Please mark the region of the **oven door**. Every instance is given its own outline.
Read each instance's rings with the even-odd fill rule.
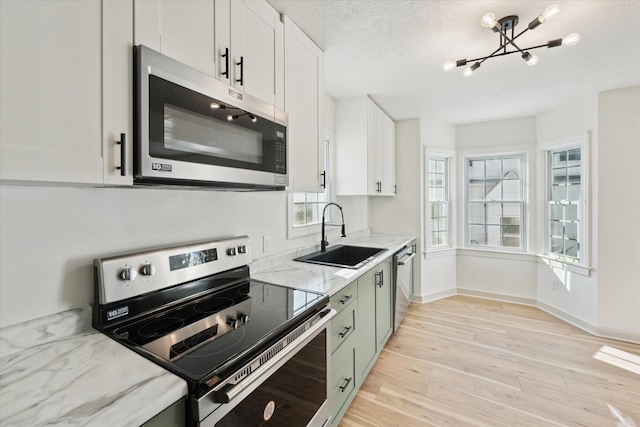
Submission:
[[[331,310],[329,314],[316,323],[306,332],[271,359],[263,371],[257,372],[255,377],[248,376],[248,384],[240,383],[227,392],[229,403],[221,404],[213,413],[203,420],[197,425],[205,427],[269,426],[290,427],[308,426],[319,427],[330,425],[331,413],[328,400],[329,356],[330,343],[328,329],[331,319],[335,314],[335,310]]]

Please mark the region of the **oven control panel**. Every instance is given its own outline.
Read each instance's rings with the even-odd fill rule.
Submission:
[[[95,271],[101,305],[111,303],[202,278],[210,275],[246,265],[252,261],[249,238],[245,236],[235,238],[184,245],[125,254],[94,260]]]

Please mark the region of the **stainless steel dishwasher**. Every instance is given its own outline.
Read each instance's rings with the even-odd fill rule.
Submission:
[[[395,284],[394,289],[394,333],[397,329],[405,316],[409,304],[413,297],[413,282],[414,278],[413,269],[413,259],[415,256],[415,239],[393,255],[393,264]]]

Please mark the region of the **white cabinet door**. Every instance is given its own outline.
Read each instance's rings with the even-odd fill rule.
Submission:
[[[213,0],[135,0],[135,45],[142,44],[207,74],[215,76],[217,56],[214,45],[214,5]]]
[[[395,126],[392,120],[374,103],[367,96],[336,101],[337,150],[336,169],[337,195],[362,195],[389,196],[395,194],[394,136]]]
[[[284,108],[284,26],[277,11],[264,0],[232,0],[230,4],[230,47],[232,76],[231,83],[234,87],[273,105],[280,109]],[[219,44],[218,51],[225,49]],[[221,36],[220,41],[224,40],[225,36]],[[226,4],[228,0],[221,0]]]
[[[0,1],[0,90],[2,94],[0,105],[0,179],[11,181],[87,184],[101,184],[106,183],[131,184],[131,148],[127,145],[127,176],[121,177],[115,168],[120,165],[120,148],[110,136],[122,133],[131,138],[131,88],[132,74],[130,65],[132,20],[130,2],[116,2],[94,0],[78,2],[23,1]],[[111,24],[114,30],[125,31],[114,38],[112,30],[102,25]],[[102,93],[114,89],[109,94]]]
[[[289,149],[289,163],[291,182],[294,191],[313,192],[323,192],[321,175],[324,171],[323,105],[324,101],[323,74],[323,53],[289,18],[285,17],[285,108],[289,115],[288,135]]]

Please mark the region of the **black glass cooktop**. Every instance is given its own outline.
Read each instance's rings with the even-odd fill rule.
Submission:
[[[297,326],[300,322],[328,304],[328,297],[321,294],[250,280],[203,296],[153,315],[120,325],[106,332],[117,340],[159,363],[175,373],[192,381],[197,382],[215,375],[223,375],[223,371],[246,361],[284,332]]]

